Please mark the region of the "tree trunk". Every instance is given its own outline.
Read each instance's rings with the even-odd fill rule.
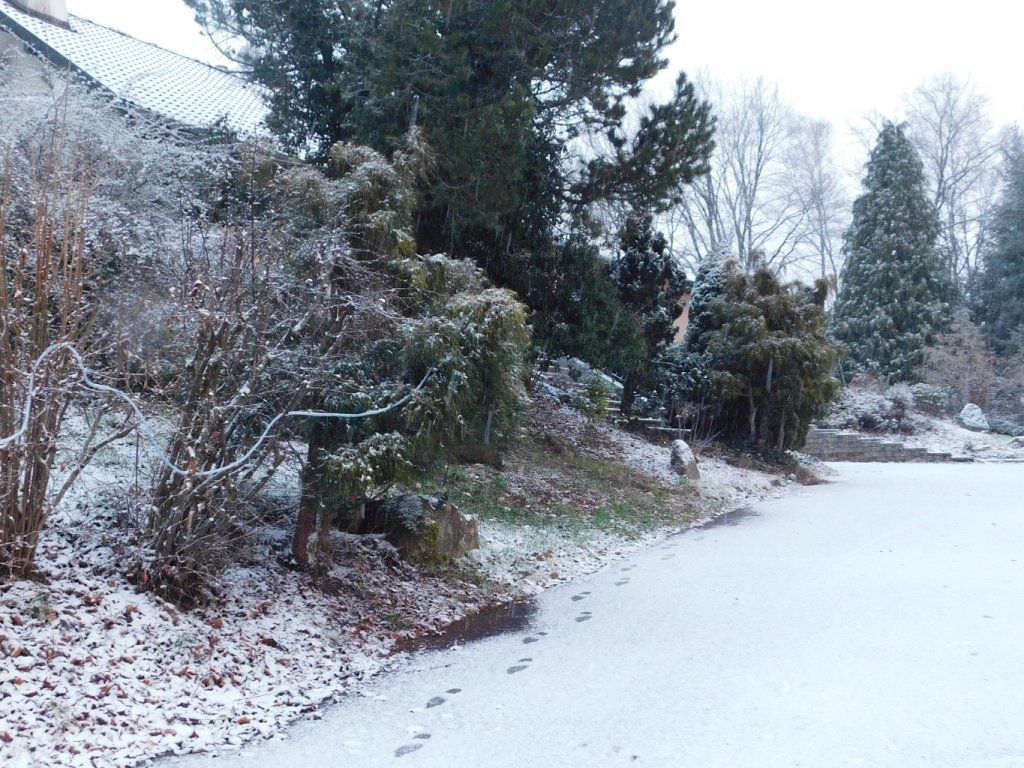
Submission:
[[[317,523],[320,500],[319,495],[320,477],[327,440],[326,430],[322,424],[315,423],[311,429],[307,460],[302,472],[301,479],[302,489],[300,503],[292,544],[292,556],[294,563],[303,568],[309,565],[309,540]]]

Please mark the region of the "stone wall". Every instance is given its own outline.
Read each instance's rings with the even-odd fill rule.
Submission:
[[[847,462],[943,462],[952,460],[951,454],[930,452],[923,448],[909,447],[896,440],[866,435],[860,433],[830,429],[813,428],[809,431],[803,452],[826,461]]]

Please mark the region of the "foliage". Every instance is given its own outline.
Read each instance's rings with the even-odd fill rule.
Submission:
[[[848,362],[854,369],[876,371],[894,382],[914,380],[924,359],[924,349],[948,324],[955,292],[947,271],[935,250],[938,224],[935,208],[926,193],[922,163],[901,126],[885,123],[869,161],[864,194],[854,202],[853,220],[844,238],[844,262],[840,292],[834,308],[834,336],[848,347]]]
[[[826,337],[827,319],[823,307],[827,291],[822,282],[810,289],[796,284],[783,284],[766,268],[747,276],[734,261],[709,265],[699,273],[694,293],[697,310],[689,328],[686,350],[673,349],[666,363],[672,373],[672,395],[677,402],[696,403],[711,429],[729,441],[780,450],[802,446],[811,421],[821,414],[837,393],[838,383],[831,375],[837,355]]]
[[[536,342],[546,356],[566,355],[583,359],[596,366],[626,376],[642,367],[645,353],[642,318],[622,305],[608,273],[608,265],[595,247],[580,238],[572,238],[561,246],[520,254],[517,291],[533,312],[532,323]]]
[[[246,43],[242,57],[256,79],[271,91],[271,125],[289,147],[323,160],[338,142],[353,142],[389,154],[412,126],[418,127],[437,156],[433,173],[421,178],[416,232],[420,250],[474,257],[493,277],[507,273],[504,262],[516,253],[552,242],[552,229],[564,213],[579,221],[587,206],[623,200],[647,210],[663,206],[676,186],[705,171],[713,124],[709,109],[682,74],[670,99],[631,117],[629,106],[666,63],[661,54],[674,39],[671,0],[396,0],[389,2],[314,0],[283,4],[269,0],[187,0],[214,32]],[[585,163],[577,158],[573,145],[584,138],[602,149]]]
[[[972,291],[972,300],[975,317],[998,352],[1008,356],[1024,352],[1024,138],[1016,134],[1007,152],[1004,187],[1002,197],[991,219],[989,241],[982,254],[983,270]]]
[[[575,400],[575,405],[580,412],[593,421],[603,420],[608,411],[610,396],[609,389],[600,375],[595,373],[588,378],[582,391]]]
[[[626,375],[622,401],[624,413],[630,412],[637,389],[653,386],[652,366],[667,346],[674,341],[676,333],[675,321],[682,313],[682,299],[689,286],[686,276],[668,251],[664,236],[652,230],[652,217],[633,215],[627,221],[620,236],[620,249],[612,268],[612,278],[618,290],[619,300],[625,308],[639,316],[643,323],[644,353],[642,366]]]

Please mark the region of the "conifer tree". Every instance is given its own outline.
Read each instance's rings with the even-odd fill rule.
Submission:
[[[622,400],[623,413],[629,413],[638,390],[648,385],[652,366],[665,348],[673,342],[676,332],[675,321],[682,313],[681,299],[689,286],[684,272],[668,251],[667,242],[662,234],[654,231],[652,216],[635,214],[628,218],[620,235],[619,253],[613,265],[612,278],[623,306],[637,314],[642,321],[645,348],[644,363],[625,378]]]
[[[991,227],[991,240],[983,255],[984,270],[978,279],[972,298],[975,316],[998,352],[1004,354],[1024,353],[1024,140],[1018,133],[1007,150],[1004,189],[1002,199],[993,216]]]
[[[844,236],[844,263],[840,292],[834,310],[834,335],[848,347],[848,362],[853,369],[875,371],[893,381],[912,380],[923,361],[923,350],[948,323],[955,290],[934,247],[938,231],[937,214],[927,195],[922,164],[902,126],[886,122],[869,159],[863,194],[854,203],[852,224]]]
[[[707,259],[698,274],[694,298],[696,314],[688,332],[686,351],[676,357],[670,395],[677,405],[687,401],[697,433],[716,434],[730,442],[778,451],[802,446],[811,421],[822,414],[835,395],[838,383],[834,378],[835,352],[826,335],[827,317],[823,308],[828,289],[823,280],[810,288],[796,283],[784,284],[764,266],[751,275],[744,272],[736,260]]]

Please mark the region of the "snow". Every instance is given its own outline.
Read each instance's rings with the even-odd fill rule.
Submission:
[[[548,590],[538,600],[539,612],[529,633],[512,634],[451,650],[407,658],[399,673],[379,679],[326,713],[323,722],[303,724],[281,741],[258,745],[214,761],[199,757],[160,763],[160,768],[325,768],[339,765],[436,767],[697,765],[707,768],[813,765],[905,768],[1018,765],[1024,750],[1024,656],[1019,596],[1024,587],[1024,520],[1018,500],[1024,469],[1017,465],[839,465],[836,482],[756,505],[753,516],[678,536],[570,587]]]
[[[275,481],[271,498],[236,566],[222,576],[212,605],[184,613],[135,588],[124,576],[134,556],[132,526],[138,522],[136,483],[144,485],[156,460],[157,448],[129,437],[105,448],[55,513],[42,540],[38,563],[41,579],[0,586],[0,735],[0,763],[36,768],[133,766],[155,756],[236,748],[249,740],[270,738],[322,706],[361,689],[370,678],[396,665],[392,647],[401,639],[432,633],[488,604],[534,594],[584,576],[663,541],[673,530],[662,528],[634,538],[585,527],[568,531],[495,521],[480,521],[483,547],[457,572],[439,575],[403,564],[390,546],[376,538],[333,535],[331,567],[317,574],[299,574],[280,567],[273,556],[287,544],[294,500],[287,496],[298,468],[290,465]],[[775,478],[702,458],[701,502],[707,515],[788,489]],[[602,425],[594,448],[670,484],[683,482],[669,466],[669,448]],[[587,421],[564,406],[550,416],[553,428],[582,440]],[[77,415],[69,420],[67,435],[80,438],[88,428]]]
[[[834,404],[828,417],[821,422],[821,426],[862,431],[866,434],[883,434],[887,439],[904,442],[907,446],[925,448],[931,452],[948,453],[954,456],[969,457],[981,462],[1024,461],[1024,450],[1013,446],[1011,437],[994,433],[966,429],[951,419],[932,416],[910,407],[904,411],[897,407],[892,396],[894,387],[885,395],[853,387],[844,389],[840,399]]]

